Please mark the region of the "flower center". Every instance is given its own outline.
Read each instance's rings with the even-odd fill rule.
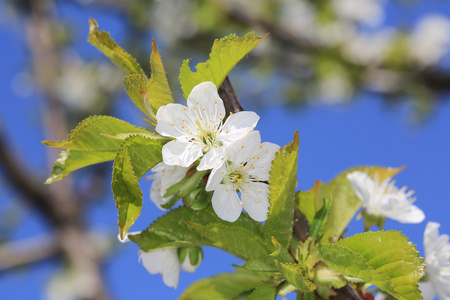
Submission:
[[[250,177],[245,168],[244,163],[239,166],[234,165],[231,161],[227,161],[227,175],[224,176],[223,183],[226,184],[230,185],[234,187],[238,190],[242,190],[243,187],[245,183],[249,183],[250,179]]]
[[[210,128],[204,128],[198,120],[195,122],[198,128],[198,137],[195,142],[202,144],[204,153],[208,152],[211,148],[215,147],[219,147],[223,145],[221,142],[217,140],[216,135],[218,133],[218,129],[214,127],[211,130],[211,126],[207,126]]]

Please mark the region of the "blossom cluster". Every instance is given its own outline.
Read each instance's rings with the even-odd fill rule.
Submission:
[[[237,221],[244,207],[251,218],[257,221],[266,221],[269,207],[268,194],[269,190],[268,183],[271,163],[280,147],[275,144],[267,142],[261,143],[261,138],[258,131],[253,130],[257,124],[259,117],[256,113],[248,111],[226,114],[224,104],[218,93],[217,88],[212,82],[203,82],[193,88],[187,99],[187,107],[180,104],[168,104],[159,108],[156,115],[157,125],[155,129],[160,135],[173,138],[173,140],[165,144],[162,149],[163,161],[153,168],[152,183],[150,194],[151,200],[160,208],[171,201],[174,195],[167,195],[170,188],[184,179],[192,169],[210,172],[204,190],[213,192],[211,200],[212,206],[218,217],[229,222]],[[193,272],[201,261],[201,256],[196,264],[177,255],[177,249],[171,248],[148,252],[140,251],[139,259],[151,274],[161,273],[165,284],[176,288],[178,281],[180,268],[186,271]]]
[[[243,111],[226,116],[224,104],[217,91],[217,87],[211,82],[203,82],[193,88],[187,99],[187,107],[180,104],[169,104],[160,108],[156,113],[157,122],[156,131],[163,136],[175,138],[163,146],[162,151],[163,161],[153,169],[154,179],[151,189],[151,198],[159,207],[171,200],[171,196],[165,197],[168,189],[185,177],[187,171],[193,167],[200,171],[211,170],[206,185],[206,190],[214,192],[211,200],[214,211],[221,219],[231,222],[237,221],[244,207],[252,219],[263,222],[267,217],[269,204],[268,199],[268,180],[271,163],[280,146],[266,142],[262,143],[259,132],[253,130],[257,124],[259,117],[255,112]]]

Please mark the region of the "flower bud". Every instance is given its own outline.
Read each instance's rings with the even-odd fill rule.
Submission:
[[[203,258],[203,252],[201,247],[195,247],[183,247],[178,249],[178,255],[181,265],[181,267],[184,271],[189,272],[194,272],[200,264]]]

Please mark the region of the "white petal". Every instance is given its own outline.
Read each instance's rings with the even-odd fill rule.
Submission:
[[[170,166],[166,165],[165,171],[161,171],[162,175],[161,192],[161,196],[164,196],[169,188],[180,181],[185,177],[187,172],[190,169],[188,168],[177,166]]]
[[[139,260],[150,274],[157,274],[162,272],[163,261],[165,256],[165,253],[161,250],[155,250],[157,251],[148,252],[140,251],[138,260]]]
[[[429,300],[434,299],[434,298],[436,295],[436,291],[433,285],[429,281],[427,282],[418,282],[419,286],[419,290],[420,289],[422,293],[421,293],[424,299],[425,300]]]
[[[166,256],[164,260],[162,271],[163,280],[164,282],[167,286],[176,288],[179,280],[180,266],[180,264],[176,248],[172,248],[168,249],[160,250],[162,251],[167,251]]]
[[[227,171],[226,166],[223,162],[218,168],[214,168],[211,172],[208,178],[208,180],[205,189],[207,191],[212,191],[219,188],[219,186],[222,181],[224,177],[224,176],[228,174]]]
[[[219,138],[224,144],[228,144],[233,142],[241,138],[254,129],[260,117],[255,112],[247,111],[240,111],[242,112],[235,113],[229,116],[226,121],[220,133]]]
[[[225,110],[222,99],[219,97],[218,93],[217,88],[213,82],[207,81],[208,82],[203,82],[194,87],[188,97],[187,102],[188,107],[191,115],[196,116],[196,120],[203,121],[208,125],[218,125],[225,116]]]
[[[353,188],[355,193],[359,199],[363,202],[363,205],[367,206],[372,196],[372,191],[373,193],[375,182],[364,172],[359,171],[355,171],[347,174],[347,178],[350,182]]]
[[[205,154],[202,158],[197,169],[197,170],[201,171],[205,170],[212,169],[220,165],[227,152],[227,148],[222,146],[223,147],[214,147]]]
[[[201,147],[193,143],[185,143],[177,141],[170,141],[163,146],[162,151],[163,158],[164,162],[168,165],[177,165],[183,167],[188,167],[200,157],[203,155]]]
[[[385,211],[384,215],[394,220],[396,220],[402,223],[418,223],[422,222],[425,218],[425,215],[422,210],[418,208],[418,207],[407,202],[403,202],[404,207],[402,208],[396,209],[389,211]]]
[[[150,191],[150,198],[152,202],[156,204],[156,206],[162,210],[164,210],[159,205],[163,204],[167,202],[161,197],[162,192],[161,188],[162,182],[162,175],[161,173],[157,173],[152,175],[153,180]]]
[[[242,164],[248,161],[252,154],[260,146],[261,140],[259,131],[253,131],[246,134],[241,138],[237,140],[232,144],[228,150],[228,154],[227,160],[229,160],[235,164],[238,165]]]
[[[249,168],[249,174],[257,177],[258,180],[269,180],[269,171],[276,152],[281,148],[276,144],[265,142],[258,147],[256,149],[252,154],[248,161],[247,166],[251,167]]]
[[[263,183],[253,182],[248,185],[245,190],[241,191],[241,195],[242,201],[244,205],[244,209],[247,211],[251,218],[257,221],[261,222],[267,220],[268,209],[270,205],[268,199],[268,185]]]
[[[233,222],[237,220],[241,214],[242,208],[239,198],[235,190],[221,183],[215,190],[212,199],[212,205],[214,210],[218,216],[222,219],[226,221]]]
[[[121,240],[120,235],[119,233],[117,237],[118,239],[121,243],[125,243],[130,242],[129,237],[129,235],[134,235],[139,234],[142,232],[140,231],[134,231],[132,232],[128,232],[125,237],[126,238],[122,239]]]
[[[187,136],[189,139],[191,135],[187,131],[188,129],[193,130],[197,128],[190,118],[186,107],[182,105],[178,104],[171,103],[166,105],[159,108],[156,115],[157,121],[157,125],[155,129],[158,133],[162,135],[184,140]]]

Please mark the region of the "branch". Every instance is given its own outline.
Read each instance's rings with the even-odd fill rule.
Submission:
[[[0,246],[0,273],[32,264],[40,262],[46,259],[57,257],[61,254],[60,248],[58,242],[53,237],[45,236],[40,236],[16,242],[10,242]]]
[[[231,84],[228,75],[220,87],[218,91],[221,98],[223,100],[227,116],[231,113],[235,113],[240,111],[244,111],[244,109],[241,104]]]

